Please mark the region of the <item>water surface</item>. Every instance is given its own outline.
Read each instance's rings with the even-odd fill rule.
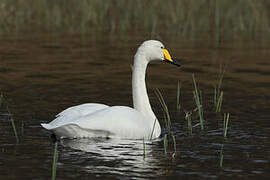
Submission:
[[[250,179],[265,178],[269,176],[270,147],[269,138],[270,122],[269,103],[270,77],[269,48],[250,43],[243,45],[225,43],[217,50],[206,44],[167,40],[163,40],[173,56],[181,59],[182,68],[178,68],[169,64],[155,63],[150,65],[147,72],[147,83],[152,107],[164,128],[162,111],[158,101],[154,94],[155,87],[161,89],[170,111],[172,122],[172,130],[175,135],[177,153],[173,156],[173,149],[170,145],[168,154],[164,155],[163,140],[165,128],[160,138],[152,142],[147,140],[145,155],[142,141],[94,139],[70,140],[61,141],[59,145],[59,157],[57,173],[57,179],[172,179],[181,178],[204,179]],[[56,114],[67,107],[88,102],[96,102],[111,105],[123,105],[132,106],[131,81],[131,66],[137,46],[143,41],[144,37],[129,38],[125,41],[111,40],[107,43],[107,38],[87,38],[83,39],[79,36],[56,37],[39,34],[28,37],[1,38],[0,55],[0,87],[5,96],[5,102],[14,118],[20,138],[20,142],[16,143],[9,118],[4,110],[1,111],[0,122],[0,179],[50,179],[54,145],[50,138],[50,133],[41,128],[40,123],[51,121]],[[192,136],[188,136],[184,116],[184,110],[193,110],[195,106],[192,95],[192,73],[194,73],[203,93],[203,100],[205,109],[206,129],[202,132],[196,126]],[[223,128],[222,115],[213,113],[213,88],[216,83],[220,64],[227,66],[222,87],[224,94],[224,99],[222,111],[231,113],[227,140],[222,138]],[[182,81],[181,102],[182,108],[180,112],[176,112],[176,89],[178,80]],[[192,122],[196,125],[198,117]]]

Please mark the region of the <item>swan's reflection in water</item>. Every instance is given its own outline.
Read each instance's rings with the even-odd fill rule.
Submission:
[[[159,144],[161,143],[160,140],[152,141],[145,141],[144,144],[142,140],[131,140],[109,139],[86,139],[66,140],[66,139],[61,141],[61,144],[65,147],[70,147],[68,148],[64,148],[64,152],[61,152],[61,159],[64,160],[72,161],[72,164],[76,164],[83,168],[88,172],[92,174],[102,174],[111,175],[115,176],[116,175],[141,179],[158,176],[162,174],[161,169],[157,166],[159,166],[160,162],[156,157],[160,157],[163,152]]]

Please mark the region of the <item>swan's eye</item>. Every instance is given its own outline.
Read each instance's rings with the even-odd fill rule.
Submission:
[[[165,48],[161,46],[161,49],[163,49]]]

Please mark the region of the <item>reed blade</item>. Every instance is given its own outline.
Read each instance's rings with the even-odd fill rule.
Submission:
[[[216,113],[221,111],[222,104],[223,98],[223,92],[222,90],[218,99],[216,109]]]
[[[12,116],[10,120],[11,120],[12,127],[16,140],[17,144],[19,142],[19,138],[17,132],[15,123],[13,118]]]
[[[223,129],[223,135],[225,139],[227,136],[228,126],[230,115],[230,113],[224,113],[223,127],[224,131]]]
[[[181,84],[178,80],[177,89],[177,94],[176,99],[177,103],[176,106],[176,110],[179,112],[181,108],[180,100],[181,88]]]
[[[173,140],[174,150],[175,155],[176,153],[176,139],[174,135],[172,133],[171,136]]]
[[[143,156],[144,160],[146,156],[146,148],[145,139],[143,137]]]
[[[1,92],[0,97],[0,109],[2,107],[3,101],[3,94]]]
[[[193,129],[192,125],[191,118],[192,113],[190,112],[185,112],[185,118],[187,122],[188,134],[191,135],[192,135],[192,127]]]
[[[198,110],[198,114],[200,119],[201,130],[204,130],[203,117],[203,110],[202,106],[201,101],[202,98],[200,96],[198,92],[197,84],[195,79],[195,75],[193,73],[192,75],[194,87],[193,95],[195,102],[196,105]]]
[[[169,135],[165,134],[164,137],[163,144],[164,142],[164,153],[167,154],[168,144],[168,140],[167,136]]]
[[[223,143],[220,151],[219,163],[219,167],[222,168],[223,166],[223,158],[224,160],[223,149],[224,146]]]
[[[57,165],[58,159],[58,142],[55,143],[54,152],[53,160],[52,171],[52,180],[55,180],[56,176]]]
[[[171,123],[170,119],[170,115],[168,109],[168,108],[160,91],[157,87],[155,90],[156,97],[157,96],[160,103],[162,107],[163,113],[164,113],[166,118],[165,117],[165,122],[167,130],[170,132]]]

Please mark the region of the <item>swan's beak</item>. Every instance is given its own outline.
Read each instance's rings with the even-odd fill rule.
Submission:
[[[173,64],[177,66],[180,66],[180,63],[176,60],[172,58],[171,57],[167,49],[163,48],[163,50],[165,61],[166,62]]]

